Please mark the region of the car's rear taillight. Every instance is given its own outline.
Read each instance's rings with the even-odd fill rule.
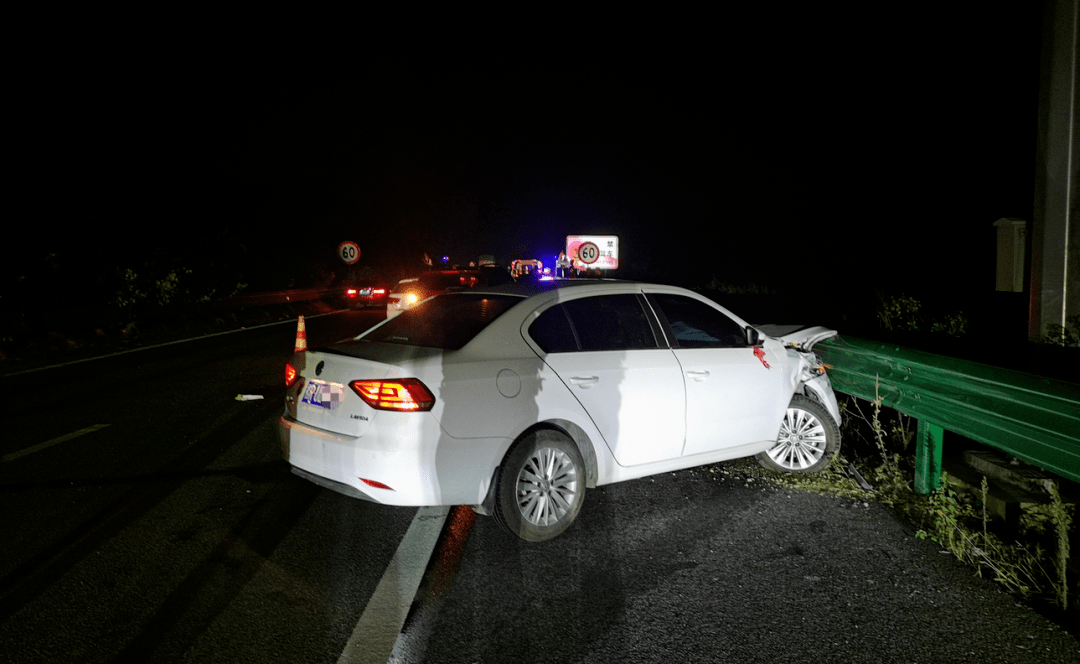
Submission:
[[[285,373],[286,387],[291,386],[297,377],[297,372],[295,368],[290,364],[286,362]]]
[[[381,288],[377,288],[371,292],[375,295],[382,295],[386,293],[386,290]]]
[[[359,380],[351,382],[350,386],[364,402],[373,408],[381,410],[402,411],[430,411],[435,402],[435,398],[422,382],[414,378],[391,380]]]
[[[350,297],[352,297],[356,296],[358,292],[357,289],[353,288],[348,288],[346,291],[346,295]]]

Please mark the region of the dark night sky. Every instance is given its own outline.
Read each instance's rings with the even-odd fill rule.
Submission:
[[[619,234],[624,263],[670,279],[776,282],[818,273],[821,287],[838,289],[853,279],[944,282],[959,288],[993,288],[993,222],[1001,216],[1031,216],[1036,118],[1039,16],[1038,4],[1019,2],[951,10],[876,9],[862,15],[749,11],[708,20],[687,16],[572,31],[446,33],[439,42],[403,30],[374,44],[369,27],[348,56],[310,51],[297,40],[189,39],[181,33],[97,41],[82,50],[61,41],[14,77],[16,189],[17,228],[12,236],[27,261],[48,246],[118,264],[147,251],[197,252],[257,263],[333,256],[338,241],[355,239],[372,265],[416,261],[425,250],[467,260],[485,252],[508,259],[556,253],[568,233]]]

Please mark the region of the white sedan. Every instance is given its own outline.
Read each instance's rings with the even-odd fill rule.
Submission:
[[[327,488],[378,503],[403,506],[472,505],[478,513],[492,515],[510,532],[533,542],[553,538],[570,526],[582,507],[586,488],[752,455],[764,465],[780,471],[811,472],[824,469],[838,452],[840,413],[832,388],[812,345],[837,333],[820,327],[771,337],[700,294],[677,287],[618,281],[567,280],[480,288],[436,296],[354,338],[329,347],[296,353],[286,367],[286,408],[280,422],[284,454],[294,473]]]

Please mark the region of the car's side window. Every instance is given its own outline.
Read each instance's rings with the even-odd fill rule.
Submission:
[[[582,351],[625,350],[655,348],[659,345],[649,323],[647,315],[638,296],[630,294],[588,297],[572,300],[563,304],[579,342]]]
[[[578,350],[578,345],[564,309],[560,304],[543,312],[530,326],[528,331],[530,336],[545,353],[573,352]]]
[[[529,334],[541,349],[547,353],[643,349],[659,347],[646,313],[638,296],[631,294],[580,298],[551,307],[540,315],[529,328]]]
[[[722,312],[696,299],[670,294],[652,294],[648,298],[661,312],[676,343],[682,348],[715,348],[747,346],[746,335],[741,326]]]

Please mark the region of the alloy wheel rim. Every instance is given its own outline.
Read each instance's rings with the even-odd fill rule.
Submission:
[[[825,428],[814,414],[798,408],[788,408],[780,428],[777,444],[768,451],[769,457],[781,467],[791,470],[800,470],[809,468],[821,460],[825,453],[827,444]]]
[[[558,523],[571,509],[578,490],[578,473],[574,463],[568,454],[557,448],[545,447],[533,453],[526,461],[521,470],[517,479],[517,500],[519,509],[522,515],[529,523],[539,526],[549,526]]]

